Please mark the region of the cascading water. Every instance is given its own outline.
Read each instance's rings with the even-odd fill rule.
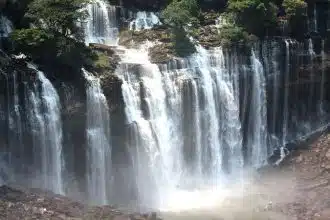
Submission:
[[[92,43],[100,43],[110,45],[116,45],[117,43],[118,31],[118,27],[116,17],[116,7],[109,5],[106,1],[100,0],[96,0],[89,4],[87,9],[89,16],[87,20],[86,26],[84,30],[85,30],[85,41],[87,44]]]
[[[32,129],[34,153],[34,158],[35,166],[40,168],[41,181],[37,176],[37,182],[42,181],[41,182],[43,188],[48,189],[59,194],[64,194],[63,172],[62,149],[62,131],[61,110],[61,106],[57,92],[49,80],[44,75],[42,72],[37,70],[33,65],[29,64],[29,67],[37,72],[37,76],[38,82],[35,83],[33,92],[32,90],[29,95],[30,109],[29,123]]]
[[[282,140],[282,146],[286,146],[285,145],[288,140],[287,136],[288,122],[288,102],[289,90],[288,90],[290,69],[290,42],[287,40],[285,40],[286,55],[285,64],[285,74],[284,87],[285,85],[284,92],[284,96],[283,115],[283,126],[282,131],[283,135]]]
[[[324,89],[325,79],[325,63],[326,59],[325,48],[325,40],[322,40],[321,43],[321,55],[322,63],[321,67],[322,69],[321,76],[320,93],[319,110],[320,115],[321,117],[324,113],[324,107],[323,105],[325,93]]]
[[[315,54],[313,42],[311,38],[309,39],[308,40],[308,50],[309,60],[311,68],[309,80],[312,81],[310,82],[314,82],[314,77],[315,79],[314,72],[314,59],[316,54]],[[309,117],[311,117],[313,110],[314,92],[315,88],[313,83],[310,86],[309,94],[308,95],[309,99],[307,104],[307,108],[306,115]],[[310,131],[313,128],[309,128]]]
[[[259,52],[255,49],[251,51],[250,60],[234,52],[224,53],[221,48],[208,51],[198,45],[197,53],[186,59],[178,60],[157,66],[149,62],[147,52],[148,45],[141,50],[132,49],[126,50],[116,74],[123,80],[122,90],[125,104],[126,119],[129,129],[128,146],[132,162],[139,203],[148,207],[177,208],[172,206],[190,202],[180,200],[183,195],[188,196],[188,191],[195,190],[200,191],[203,187],[219,190],[222,184],[226,182],[230,176],[239,177],[244,163],[257,167],[267,164],[267,158],[274,149],[280,149],[278,164],[287,154],[286,144],[304,137],[314,131],[313,129],[301,130],[301,126],[312,124],[309,119],[294,112],[290,103],[298,90],[293,90],[291,72],[292,61],[291,45],[297,45],[289,40],[284,42],[286,61],[280,64],[279,46],[274,40],[262,45],[263,57],[259,57]],[[306,120],[302,123],[296,120],[298,116]],[[268,97],[269,88],[272,96]],[[307,107],[314,104],[307,102]],[[281,74],[282,68],[286,74]],[[284,90],[277,90],[281,86]],[[269,104],[271,110],[267,110]]]
[[[251,164],[252,166],[259,167],[265,164],[265,158],[267,158],[267,141],[267,121],[266,119],[267,115],[266,100],[265,79],[263,67],[262,65],[256,56],[254,51],[252,49],[252,55],[251,60],[253,72],[253,85],[252,89],[251,112],[249,116],[251,133],[247,144],[248,146],[248,151],[250,152]]]
[[[313,16],[313,20],[314,30],[316,32],[318,32],[318,26],[317,15],[317,11],[316,4],[314,4]]]
[[[129,29],[132,30],[139,31],[145,29],[150,29],[156,25],[162,24],[161,23],[159,19],[155,13],[151,12],[140,11],[142,12],[137,12],[137,13],[133,21],[131,21],[129,25]]]
[[[186,60],[181,61],[182,69],[165,65],[158,66],[150,63],[147,56],[142,56],[146,51],[127,50],[119,69],[117,69],[117,74],[123,81],[122,90],[124,99],[127,122],[130,128],[129,145],[139,197],[139,203],[151,207],[159,207],[168,208],[169,202],[173,202],[180,193],[190,189],[205,187],[212,187],[219,188],[220,184],[224,182],[224,169],[236,174],[242,170],[243,163],[241,129],[239,117],[238,92],[234,87],[236,83],[237,89],[238,72],[230,72],[225,65],[225,57],[221,49],[211,52],[199,47],[197,54]],[[134,52],[138,54],[139,60],[132,59]],[[236,65],[233,60],[232,65]]]
[[[4,37],[8,37],[8,35],[12,32],[13,28],[13,26],[10,20],[9,20],[5,17],[4,16],[0,16],[0,38]]]
[[[21,108],[20,105],[18,95],[18,86],[17,73],[15,72],[14,71],[12,80],[13,84],[13,88],[11,90],[9,86],[8,85],[7,90],[8,97],[13,97],[12,100],[8,100],[8,115],[9,135],[8,142],[10,149],[12,153],[9,158],[9,163],[13,168],[15,163],[16,167],[17,166],[20,159],[18,155],[23,155],[24,151],[23,147],[22,132]],[[8,84],[8,78],[7,80],[7,86]]]
[[[165,82],[156,64],[151,64],[145,55],[145,59],[141,59],[143,52],[131,50],[126,52],[128,56],[124,58],[124,61],[130,61],[132,56],[137,55],[142,62],[133,64],[129,63],[123,63],[118,71],[119,77],[123,79],[123,85],[122,87],[123,95],[126,106],[125,110],[127,118],[127,122],[132,128],[129,144],[133,145],[128,147],[132,149],[133,167],[136,177],[137,187],[140,192],[139,198],[143,205],[152,206],[156,202],[151,198],[146,198],[146,193],[154,188],[153,193],[155,197],[158,190],[166,190],[175,184],[177,176],[174,172],[176,168],[180,173],[180,167],[176,165],[178,152],[174,148],[180,149],[180,144],[176,137],[180,136],[176,126],[179,121],[173,121],[175,115],[179,114],[177,105],[180,99],[172,86],[174,86],[173,81],[168,81],[168,85],[162,84]],[[132,71],[138,67],[141,71],[139,77]],[[168,111],[167,105],[173,109],[173,113]],[[165,97],[169,94],[168,101]]]
[[[87,155],[87,190],[90,203],[103,205],[108,204],[108,196],[110,192],[112,179],[111,174],[111,156],[110,133],[110,121],[108,103],[102,91],[99,79],[94,77],[94,76],[83,69],[88,85],[87,86],[87,130],[86,132],[88,144]]]
[[[87,140],[86,149],[78,144],[78,151],[86,155],[86,169],[76,168],[86,187],[89,203],[96,204],[121,203],[137,205],[142,208],[155,208],[167,210],[199,208],[217,202],[219,197],[223,197],[226,184],[241,178],[244,166],[260,167],[265,164],[269,155],[274,149],[279,151],[280,157],[275,163],[279,163],[286,154],[287,145],[299,138],[308,135],[323,125],[314,119],[315,97],[320,97],[320,109],[327,114],[323,104],[327,99],[325,88],[327,82],[325,71],[320,78],[320,91],[316,86],[317,77],[307,74],[308,81],[304,82],[301,78],[304,73],[293,70],[300,65],[317,61],[312,41],[302,44],[288,40],[265,40],[260,42],[260,48],[255,47],[250,51],[233,48],[229,51],[219,48],[207,50],[200,46],[196,46],[196,53],[184,59],[175,59],[166,64],[151,64],[148,55],[148,45],[135,49],[116,48],[122,58],[116,74],[121,80],[122,98],[119,94],[115,101],[121,107],[113,106],[112,113],[124,106],[125,115],[111,124],[120,127],[119,131],[110,131],[110,118],[107,100],[101,88],[101,81],[83,69],[87,83],[86,92],[86,126],[81,126]],[[21,84],[15,84],[19,75],[7,78],[8,108],[4,112],[9,121],[10,151],[15,151],[13,155],[22,155],[17,150],[26,150],[25,145],[20,146],[21,127],[29,127],[33,143],[33,165],[40,170],[40,176],[43,187],[64,194],[62,147],[62,136],[59,98],[54,88],[41,72],[37,72],[37,80],[33,86],[26,84],[23,101]],[[90,17],[86,25],[86,43],[103,43],[116,46],[118,26],[115,18],[116,8],[108,5],[103,0],[98,0],[88,6]],[[149,29],[160,21],[152,13],[140,12],[130,26],[132,30]],[[122,180],[117,175],[124,176],[131,183],[114,185]],[[325,65],[324,41],[322,47],[322,66]],[[216,25],[220,27],[227,22],[220,18]],[[28,125],[21,124],[26,116]],[[124,121],[126,115],[126,125],[116,124]],[[129,172],[122,172],[122,166]],[[118,201],[119,196],[126,198]],[[123,190],[128,194],[122,195]],[[70,105],[69,101],[63,104]],[[76,152],[72,151],[74,157]]]

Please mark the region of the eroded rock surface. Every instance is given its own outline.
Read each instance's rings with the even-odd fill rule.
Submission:
[[[28,220],[33,219],[44,220],[48,219],[55,220],[92,220],[97,219],[120,220],[156,220],[158,219],[155,213],[148,214],[128,213],[124,213],[111,206],[95,207],[90,207],[81,203],[71,200],[65,197],[35,189],[25,190],[19,190],[6,186],[2,186],[0,189],[0,220]]]

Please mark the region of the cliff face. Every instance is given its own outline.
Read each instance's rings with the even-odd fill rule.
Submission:
[[[297,147],[296,141],[328,125],[330,109],[329,73],[330,69],[327,23],[319,22],[318,16],[324,12],[323,8],[310,12],[313,26],[307,27],[298,40],[281,37],[266,37],[255,42],[249,47],[237,47],[219,48],[220,44],[215,26],[217,15],[210,12],[205,13],[198,35],[194,36],[203,47],[195,45],[196,53],[186,57],[177,57],[170,29],[165,26],[158,26],[151,29],[138,31],[121,31],[119,43],[126,46],[125,50],[98,44],[89,45],[100,55],[96,65],[89,69],[91,74],[100,78],[102,90],[97,93],[105,95],[109,108],[111,134],[109,139],[112,145],[112,174],[111,185],[113,201],[127,205],[132,199],[141,203],[146,202],[153,205],[153,194],[159,186],[158,181],[164,182],[160,173],[169,171],[152,160],[158,156],[174,158],[164,154],[162,147],[173,147],[172,151],[183,156],[178,159],[183,164],[185,172],[197,173],[198,165],[206,173],[213,175],[215,164],[226,173],[233,172],[236,161],[241,166],[251,166],[263,164],[267,157],[275,150],[275,156],[270,161],[275,164],[287,152]],[[34,156],[39,153],[34,147],[34,142],[39,140],[33,126],[39,122],[37,115],[46,118],[46,100],[40,96],[40,80],[36,79],[37,72],[26,66],[25,61],[10,58],[3,54],[0,58],[1,73],[0,112],[0,130],[4,135],[0,137],[1,151],[5,162],[14,164],[13,171],[20,179],[36,166]],[[43,66],[44,73],[55,88],[60,98],[63,136],[62,140],[64,176],[68,195],[80,194],[85,199],[88,186],[86,175],[89,163],[89,143],[87,131],[87,102],[86,92],[88,85],[86,78],[79,69],[74,72],[65,66]],[[125,7],[137,10],[158,10],[164,6],[165,1],[144,1],[122,1]],[[108,13],[118,17],[118,8],[109,7],[107,12],[94,10],[98,34],[108,33],[104,26],[110,22],[104,19]],[[202,6],[206,8],[222,5],[222,1],[203,1]],[[28,176],[23,184],[35,186],[33,176]],[[119,17],[114,23],[112,28],[117,30],[123,18]],[[133,59],[119,60],[130,52],[134,53]],[[150,40],[153,44],[149,49],[143,44]],[[6,182],[15,181],[14,177],[6,176]],[[103,36],[95,36],[97,40],[104,41]],[[212,149],[221,149],[221,155]],[[36,111],[32,104],[39,106]],[[100,106],[88,106],[95,109]],[[203,150],[197,151],[201,145]]]

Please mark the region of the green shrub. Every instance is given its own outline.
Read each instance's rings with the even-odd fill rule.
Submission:
[[[14,53],[23,53],[32,59],[33,61],[42,66],[62,66],[71,69],[78,70],[86,63],[91,63],[94,57],[90,48],[86,47],[82,41],[78,41],[83,38],[82,31],[75,25],[86,18],[87,14],[84,9],[89,0],[30,0],[27,9],[25,17],[29,19],[33,23],[35,28],[17,29],[11,33],[10,37],[13,47],[12,49]]]
[[[42,65],[61,65],[66,66],[73,69],[80,69],[88,60],[92,58],[92,54],[91,50],[82,43],[75,40],[71,38],[60,35],[54,35],[46,30],[38,28],[32,28],[30,29],[20,29],[16,30],[11,33],[10,38],[13,44],[12,52],[17,53],[23,53],[29,57],[35,62]]]
[[[107,70],[107,71],[111,69],[109,58],[105,53],[100,52],[96,52],[95,55],[95,59],[93,64],[93,68],[97,71],[103,70]]]
[[[172,34],[172,39],[175,56],[176,55],[180,57],[185,57],[190,55],[196,51],[195,45],[192,43],[183,29],[178,29],[174,28]]]
[[[162,12],[162,16],[164,19],[165,23],[171,26],[180,27],[182,27],[190,23],[194,25],[198,23],[199,9],[198,5],[197,0],[173,0]]]
[[[195,52],[195,47],[189,39],[185,30],[185,26],[190,26],[188,30],[194,30],[199,24],[199,19],[200,11],[197,0],[173,0],[162,12],[162,16],[165,23],[171,27],[171,40],[174,52],[174,54],[178,56],[183,57],[187,56]],[[191,34],[195,35],[193,33],[197,31],[191,31],[190,35]]]
[[[244,28],[230,24],[226,24],[221,27],[219,31],[219,36],[222,47],[223,46],[227,47],[235,45],[241,45],[248,44],[251,38],[249,34],[244,30]]]
[[[28,10],[26,16],[32,20],[37,27],[46,29],[54,33],[60,33],[65,36],[73,35],[77,35],[81,37],[80,31],[77,27],[76,23],[84,20],[88,15],[87,11],[84,9],[89,0],[33,0],[28,6]]]
[[[305,14],[306,13],[307,3],[302,0],[284,0],[283,3],[283,7],[285,8],[286,14],[289,18],[296,16],[299,17]]]
[[[28,56],[35,57],[37,57],[43,55],[43,50],[47,48],[48,48],[47,53],[45,54],[49,55],[51,53],[50,49],[55,47],[54,40],[54,36],[46,31],[42,29],[38,28],[31,28],[29,29],[21,29],[15,30],[10,34],[10,38],[13,43],[14,47],[14,52],[22,52]]]
[[[276,27],[277,23],[277,12],[278,8],[272,1],[268,0],[228,0],[228,12],[233,14],[237,23],[241,26],[246,29],[247,32],[260,36],[264,36],[268,31],[270,29]]]

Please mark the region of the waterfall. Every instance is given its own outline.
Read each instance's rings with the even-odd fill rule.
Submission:
[[[150,29],[156,25],[162,24],[161,23],[159,19],[155,13],[151,12],[139,11],[141,12],[137,12],[137,13],[134,20],[130,22],[129,27],[130,31],[131,30],[139,31],[145,29]]]
[[[322,63],[321,67],[322,69],[321,76],[320,93],[319,108],[319,110],[321,117],[324,113],[324,107],[323,105],[325,93],[324,89],[325,81],[326,68],[325,64],[326,60],[325,45],[325,40],[322,40],[321,43],[321,55]]]
[[[250,105],[251,111],[249,117],[250,123],[249,121],[251,131],[249,139],[247,144],[248,146],[248,151],[250,152],[251,164],[252,166],[259,167],[265,164],[265,158],[267,158],[267,141],[267,123],[266,92],[265,87],[266,85],[263,67],[256,55],[254,50],[252,50],[251,63],[252,63],[253,77],[252,94],[251,107]]]
[[[8,37],[11,32],[12,32],[13,28],[13,26],[10,20],[9,20],[5,17],[4,16],[0,16],[0,38],[4,37]]]
[[[318,32],[318,27],[317,14],[317,10],[316,3],[314,3],[313,17],[314,31],[317,32]]]
[[[6,163],[6,159],[4,154],[2,152],[0,155],[0,186],[4,185],[6,182],[7,181],[6,178],[8,175],[8,164]]]
[[[39,81],[34,84],[34,88],[29,95],[30,109],[29,122],[32,129],[34,153],[34,158],[35,166],[40,168],[41,174],[41,180],[37,179],[38,183],[40,180],[43,187],[59,194],[64,194],[62,148],[62,131],[61,110],[61,106],[57,92],[49,80],[44,75],[42,72],[37,70],[33,65],[29,64],[29,68],[37,71],[37,80]]]
[[[133,163],[136,179],[140,193],[139,198],[144,205],[151,206],[154,204],[153,198],[146,198],[147,193],[153,189],[153,196],[156,196],[158,190],[163,190],[162,193],[167,189],[173,187],[176,182],[177,175],[173,170],[181,171],[179,166],[176,163],[180,161],[177,157],[179,153],[180,145],[179,141],[180,133],[177,129],[179,121],[174,121],[180,110],[178,104],[180,98],[175,91],[175,85],[172,79],[165,79],[156,64],[150,64],[147,56],[142,56],[143,52],[131,50],[126,52],[128,61],[135,54],[141,57],[146,57],[145,61],[141,59],[142,63],[138,64],[123,63],[117,73],[119,77],[123,80],[122,90],[126,108],[125,109],[128,124],[132,127],[132,134],[129,142],[132,146],[129,148],[134,149],[132,153]],[[133,71],[140,68],[139,76]],[[169,111],[168,107],[172,108],[173,112]]]
[[[105,97],[102,91],[99,79],[94,77],[94,76],[83,69],[84,74],[88,84],[87,87],[87,128],[86,132],[88,144],[87,155],[87,189],[90,203],[103,205],[108,204],[108,197],[111,186],[111,156],[110,133],[110,123],[109,108]]]
[[[278,121],[276,120],[280,117],[278,116],[279,112],[279,101],[280,103],[279,97],[279,93],[278,91],[280,83],[280,77],[281,75],[280,70],[280,66],[278,61],[279,53],[278,46],[276,42],[271,42],[271,48],[272,48],[269,59],[270,59],[271,72],[270,75],[274,77],[272,77],[273,82],[272,87],[273,85],[272,94],[272,100],[273,104],[272,113],[272,117],[271,115],[272,121],[271,130],[272,134],[271,139],[272,137],[272,145],[274,146],[279,145],[278,140],[278,139],[275,134],[277,129]]]
[[[20,170],[20,165],[24,164],[23,157],[24,153],[24,149],[23,138],[21,112],[21,107],[19,101],[18,81],[16,72],[14,72],[12,76],[12,89],[9,85],[9,81],[8,76],[6,77],[7,81],[7,96],[13,98],[8,100],[8,121],[9,131],[8,142],[11,154],[10,153],[9,162],[10,166],[17,170]]]
[[[287,134],[288,126],[288,107],[289,85],[290,64],[290,42],[287,40],[285,40],[285,44],[286,52],[285,57],[286,55],[285,62],[285,74],[284,79],[285,77],[284,84],[284,96],[283,115],[283,124],[282,122],[283,127],[282,134],[283,134],[282,141],[282,146],[283,148],[288,140]]]
[[[204,98],[205,100],[205,111],[203,115],[204,121],[203,119],[204,125],[203,130],[210,132],[208,136],[204,137],[203,144],[206,148],[207,152],[207,157],[205,154],[204,161],[208,157],[210,168],[205,172],[211,172],[210,176],[216,181],[222,172],[222,155],[223,151],[220,147],[220,141],[219,137],[220,123],[218,113],[220,109],[217,109],[217,96],[220,95],[217,90],[219,85],[215,84],[218,82],[218,78],[213,78],[220,75],[217,75],[216,69],[208,68],[210,64],[207,51],[202,48],[199,48],[199,53],[196,57],[195,64],[200,72]],[[223,62],[224,61],[222,57],[220,57],[220,65],[224,65]],[[224,56],[221,53],[220,56]]]
[[[85,28],[85,40],[86,44],[93,43],[100,43],[110,45],[116,45],[117,43],[118,31],[116,15],[116,7],[109,5],[106,1],[102,0],[96,0],[87,6],[87,10],[89,15]]]
[[[311,38],[309,38],[308,41],[308,47],[309,63],[311,67],[310,68],[310,77],[309,79],[311,83],[310,86],[308,97],[307,109],[306,114],[310,122],[311,122],[311,118],[313,111],[314,95],[315,86],[313,82],[315,81],[315,77],[314,66],[314,59],[316,55],[314,48],[313,42]],[[311,130],[314,128],[310,127],[309,130]]]
[[[196,150],[195,154],[196,162],[195,169],[193,170],[196,174],[198,178],[202,176],[203,168],[203,158],[202,154],[203,150],[202,145],[202,136],[201,119],[200,104],[199,89],[197,81],[193,79],[191,80],[193,91],[193,112],[194,117],[193,115],[194,126],[194,130],[193,134],[194,134],[196,138],[195,140]]]
[[[145,48],[138,50],[127,50],[116,73],[123,80],[122,89],[124,99],[127,124],[130,128],[128,145],[133,163],[133,168],[137,186],[139,203],[151,207],[165,207],[169,205],[169,201],[179,192],[194,188],[198,189],[207,186],[218,188],[225,180],[224,169],[234,174],[242,171],[243,162],[241,125],[239,113],[238,68],[235,60],[230,59],[233,67],[236,71],[229,70],[226,64],[225,55],[221,49],[210,52],[198,46],[198,53],[189,58],[179,61],[180,65],[162,65],[158,66],[149,62]],[[136,53],[140,60],[133,59],[135,63],[131,62]]]

